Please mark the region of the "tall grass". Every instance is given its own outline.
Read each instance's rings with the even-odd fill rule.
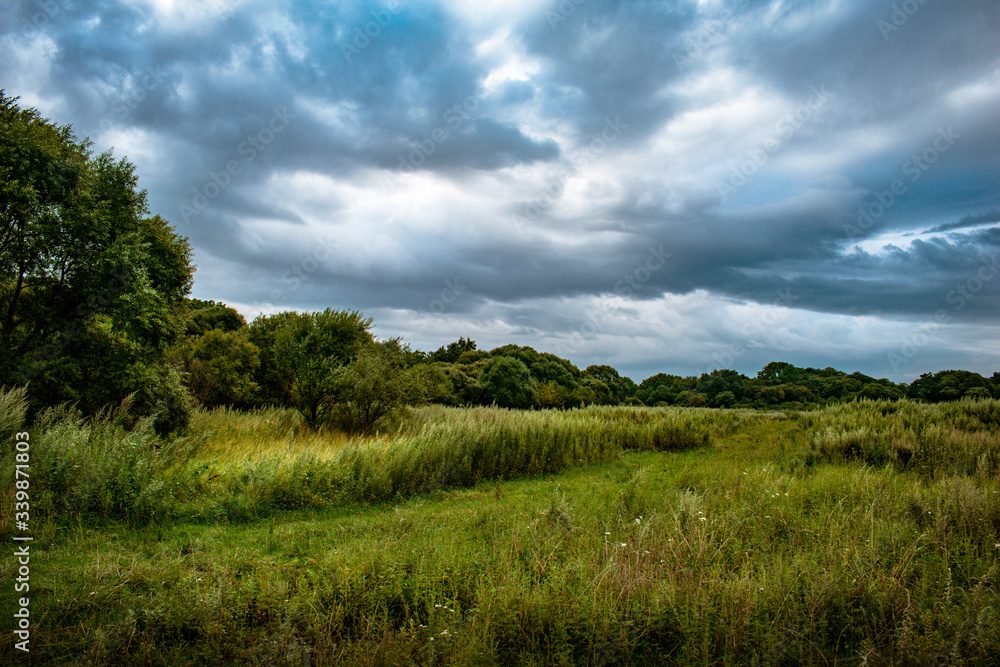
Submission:
[[[362,438],[307,428],[295,411],[275,409],[238,413],[225,408],[195,414],[189,436],[168,441],[157,438],[149,422],[129,420],[129,403],[86,420],[69,408],[50,409],[32,426],[32,473],[41,494],[34,508],[37,518],[63,522],[80,519],[111,520],[146,523],[169,517],[239,523],[279,510],[357,502],[388,502],[449,487],[469,486],[484,480],[502,480],[556,473],[568,467],[606,461],[628,450],[667,451],[709,445],[712,428],[731,428],[746,416],[736,411],[727,414],[675,409],[591,408],[568,411],[521,412],[494,408],[429,408],[415,412],[396,434]],[[8,393],[0,396],[15,417],[23,395]]]
[[[930,476],[948,474],[992,476],[1000,467],[1000,400],[968,400],[934,405],[910,402],[862,401],[829,408],[820,412],[815,425],[814,448],[824,460],[861,460],[871,465],[892,464]]]
[[[52,412],[31,427],[33,491],[54,485],[46,507],[90,522],[58,522],[58,532],[33,543],[33,656],[39,664],[512,665],[826,665],[993,664],[1000,651],[1000,477],[989,461],[995,405],[926,406],[866,402],[803,413],[594,407],[561,413],[424,407],[396,432],[359,440],[302,429],[297,415],[281,411],[199,413],[188,438],[170,442],[154,438],[144,422],[131,427],[120,409],[86,421],[69,411]],[[11,587],[0,591],[0,606],[10,607]],[[0,663],[14,653],[9,643],[0,646]],[[13,570],[8,558],[0,566],[5,580]],[[915,452],[903,462],[897,444]],[[810,465],[788,465],[809,455]]]
[[[626,450],[668,451],[707,445],[710,441],[708,421],[691,412],[601,408],[567,411],[526,412],[489,408],[459,409],[451,408],[425,417],[427,421],[418,433],[396,439],[349,445],[337,459],[346,496],[357,500],[376,501],[411,496],[440,488],[470,486],[484,480],[502,480],[556,473],[568,467],[607,461]]]

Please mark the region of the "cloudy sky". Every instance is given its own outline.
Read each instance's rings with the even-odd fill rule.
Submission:
[[[1000,8],[996,0],[814,1],[772,0],[604,1],[342,2],[255,0],[127,0],[0,2],[0,86],[45,115],[134,163],[152,208],[191,240],[198,268],[193,296],[232,304],[248,317],[289,309],[356,308],[375,318],[379,336],[398,336],[426,351],[466,335],[486,349],[512,341],[568,357],[580,366],[607,362],[638,381],[659,371],[685,374],[730,367],[751,374],[773,359],[909,381],[923,372],[962,367],[989,375],[1000,369]]]

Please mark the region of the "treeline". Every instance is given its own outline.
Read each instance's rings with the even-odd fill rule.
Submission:
[[[478,349],[475,341],[463,337],[430,353],[412,350],[397,339],[377,341],[371,333],[372,322],[356,312],[286,313],[259,317],[247,326],[239,313],[221,303],[190,300],[188,336],[176,359],[194,396],[204,405],[289,405],[297,407],[311,423],[331,421],[348,430],[367,430],[381,417],[406,404],[487,405],[524,409],[581,407],[588,405],[631,405],[742,408],[793,408],[847,402],[857,399],[894,400],[905,398],[934,402],[971,398],[1000,397],[1000,372],[988,379],[974,372],[951,370],[925,374],[909,385],[833,369],[800,368],[785,362],[771,362],[752,378],[729,369],[685,377],[661,373],[648,378],[638,385],[609,365],[592,365],[582,370],[566,359],[525,346],[509,344],[487,351]]]
[[[462,338],[431,353],[415,351],[398,339],[377,340],[372,331],[373,322],[356,311],[288,312],[258,317],[248,325],[237,311],[221,303],[191,299],[186,302],[188,326],[183,341],[173,350],[171,362],[180,370],[191,393],[202,405],[248,407],[279,405],[296,407],[310,424],[328,423],[349,431],[369,431],[379,420],[404,405],[431,403],[447,405],[494,405],[510,408],[559,408],[621,404],[636,392],[636,384],[609,366],[590,366],[582,371],[568,360],[527,347],[507,345],[488,351],[478,349],[474,340]]]
[[[637,385],[607,364],[580,369],[568,360],[513,343],[486,351],[465,337],[429,353],[415,351],[398,339],[380,340],[372,333],[373,321],[356,311],[289,312],[259,317],[248,325],[237,311],[220,303],[190,299],[194,269],[189,241],[148,209],[146,191],[138,189],[134,166],[107,153],[93,155],[89,141],[77,139],[70,126],[58,126],[0,92],[0,387],[28,387],[31,412],[68,402],[89,416],[128,399],[137,418],[150,417],[161,434],[184,429],[195,405],[249,407],[270,405],[295,406],[311,426],[327,425],[351,432],[370,431],[406,405],[429,403],[533,409],[628,404],[759,408],[824,404],[861,398],[899,399],[905,396],[931,402],[1000,395],[997,373],[990,379],[960,370],[925,375],[909,386],[832,369],[803,369],[775,361],[751,379],[730,369],[689,377],[658,374]]]
[[[929,402],[938,402],[968,398],[1000,397],[1000,373],[994,373],[990,379],[969,371],[950,370],[924,374],[910,385],[870,377],[859,372],[847,373],[831,368],[800,368],[786,362],[770,362],[752,378],[731,370],[717,370],[695,377],[658,374],[643,381],[634,395],[634,402],[649,405],[676,405],[694,407],[731,407],[754,408],[819,406],[852,401],[856,399],[893,400],[907,398]]]

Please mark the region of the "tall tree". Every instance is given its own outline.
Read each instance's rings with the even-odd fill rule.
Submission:
[[[86,413],[136,392],[135,406],[144,412],[159,414],[159,426],[165,430],[180,424],[188,401],[176,371],[165,363],[167,348],[183,334],[182,301],[192,286],[191,246],[159,216],[149,217],[145,191],[138,189],[134,166],[124,159],[115,161],[109,153],[92,156],[88,142],[77,140],[70,126],[57,126],[0,91],[0,342],[6,352],[0,364],[0,384],[27,384],[35,406],[75,400]]]
[[[537,385],[526,364],[519,359],[509,356],[494,356],[487,364],[481,379],[485,400],[496,404],[501,407],[525,409],[534,407],[538,403],[537,392]]]
[[[347,367],[360,353],[375,342],[371,332],[372,320],[355,311],[326,310],[291,316],[278,315],[280,324],[273,333],[273,355],[275,370],[290,381],[290,396],[292,403],[303,415],[311,426],[329,419],[332,410],[353,378]]]

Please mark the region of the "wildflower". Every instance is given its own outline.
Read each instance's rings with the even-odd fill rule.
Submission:
[[[707,520],[706,517],[699,517],[700,522],[701,521],[705,521]]]
[[[641,518],[637,518],[633,521],[637,524],[641,524]]]

